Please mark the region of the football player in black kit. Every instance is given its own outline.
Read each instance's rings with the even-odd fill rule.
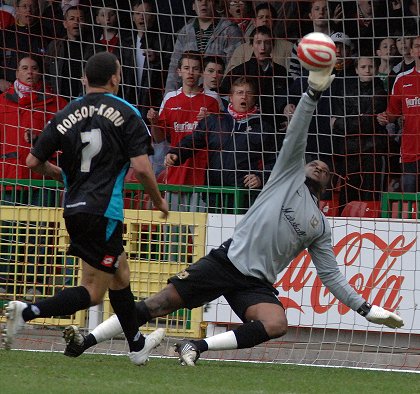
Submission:
[[[67,105],[65,109],[58,113],[45,128],[27,159],[28,167],[39,173],[65,183],[66,191],[63,214],[71,242],[69,253],[82,259],[82,278],[80,286],[66,289],[52,297],[33,304],[28,304],[18,301],[11,301],[6,307],[7,322],[3,334],[3,342],[6,349],[11,347],[16,335],[26,322],[32,319],[73,314],[78,311],[100,303],[108,289],[111,304],[118,317],[129,344],[131,361],[137,365],[145,364],[151,351],[162,341],[165,333],[163,329],[158,329],[146,338],[139,332],[133,295],[130,288],[130,272],[123,246],[123,201],[122,194],[125,175],[131,163],[138,180],[142,182],[154,205],[166,217],[168,213],[167,203],[161,196],[148,156],[151,152],[150,134],[138,111],[128,103],[115,95],[118,91],[120,80],[120,65],[114,54],[103,52],[91,57],[86,66],[87,94]],[[61,151],[60,160],[61,168],[47,161],[56,151]]]

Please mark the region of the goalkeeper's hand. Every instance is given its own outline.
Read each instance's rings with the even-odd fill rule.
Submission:
[[[402,318],[395,314],[386,310],[381,307],[372,304],[370,311],[366,314],[365,318],[370,322],[378,324],[383,324],[390,328],[401,328],[404,324]]]
[[[330,75],[335,65],[334,61],[333,64],[330,68],[321,69],[316,71],[309,71],[308,84],[311,89],[317,92],[322,92],[329,88],[331,84],[335,77],[335,75]]]

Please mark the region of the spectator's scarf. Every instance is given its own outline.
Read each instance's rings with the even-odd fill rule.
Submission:
[[[117,47],[119,44],[119,37],[117,32],[113,37],[109,40],[106,39],[102,33],[102,35],[99,41],[99,43],[106,46],[108,52],[113,53],[115,52]]]
[[[19,105],[25,106],[33,102],[37,101],[38,93],[41,92],[42,86],[42,81],[32,85],[28,85],[16,79],[13,85],[15,93],[18,97],[18,101]]]
[[[231,116],[236,120],[238,121],[242,120],[251,115],[255,114],[259,112],[257,106],[253,105],[255,106],[253,107],[246,112],[238,112],[235,110],[233,108],[232,104],[229,104],[228,107],[228,111]]]
[[[245,33],[251,21],[251,18],[236,18],[233,17],[229,18],[229,20],[234,23],[240,28],[243,33]]]

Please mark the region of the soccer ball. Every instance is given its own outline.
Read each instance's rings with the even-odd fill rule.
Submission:
[[[323,33],[314,32],[308,34],[302,38],[299,44],[298,43],[297,54],[298,58],[302,66],[309,71],[316,71],[322,69],[331,67],[336,61],[336,56],[335,54],[336,48],[335,44],[331,38]]]

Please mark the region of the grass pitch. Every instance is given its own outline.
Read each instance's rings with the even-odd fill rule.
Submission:
[[[276,364],[264,364],[229,362],[216,362],[200,360],[195,368],[180,366],[175,359],[166,359],[152,358],[146,367],[137,367],[132,365],[126,356],[91,355],[87,354],[75,359],[68,358],[59,353],[53,353],[0,350],[0,390],[1,394],[38,393],[156,393],[162,394],[183,393],[215,393],[219,394],[238,393],[354,393],[360,394],[367,393],[420,393],[420,374],[329,368],[308,367]]]

